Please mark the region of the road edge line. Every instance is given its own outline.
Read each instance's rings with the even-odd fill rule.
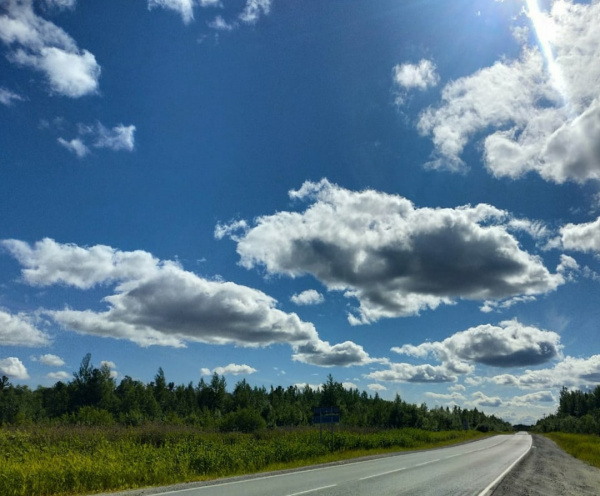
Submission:
[[[499,476],[491,483],[481,492],[476,496],[486,496],[491,495],[493,491],[496,487],[511,470],[530,452],[533,445],[533,437],[529,434],[531,442],[528,449]]]

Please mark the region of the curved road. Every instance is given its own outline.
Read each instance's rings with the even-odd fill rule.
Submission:
[[[454,495],[484,495],[531,449],[532,437],[524,432],[512,435],[496,436],[457,446],[331,466],[327,466],[261,477],[230,481],[224,480],[213,484],[184,489],[158,492],[152,494],[180,496],[382,496],[414,495],[429,496]]]

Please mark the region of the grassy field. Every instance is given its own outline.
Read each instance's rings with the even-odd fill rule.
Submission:
[[[600,437],[596,435],[573,434],[561,433],[546,433],[545,436],[551,439],[566,452],[575,457],[593,466],[600,468]]]
[[[334,441],[334,453],[330,452],[329,438],[326,432],[321,443],[318,429],[310,428],[302,429],[263,431],[253,434],[223,434],[202,432],[190,427],[158,424],[132,428],[118,427],[105,428],[65,427],[32,427],[25,429],[0,429],[0,494],[6,496],[72,495],[201,480],[232,475],[278,469],[349,458],[355,456],[401,450],[422,449],[451,444],[482,437],[481,433],[473,431],[430,432],[413,429],[401,429],[381,431],[336,431]]]

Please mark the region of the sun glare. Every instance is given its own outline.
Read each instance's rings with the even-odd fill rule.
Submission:
[[[568,104],[568,97],[562,75],[559,67],[555,59],[551,43],[552,35],[552,23],[548,16],[542,13],[539,7],[538,0],[526,0],[527,10],[527,14],[530,19],[534,29],[542,54],[545,59],[548,71],[550,75],[552,83],[555,88],[560,94],[564,101]]]

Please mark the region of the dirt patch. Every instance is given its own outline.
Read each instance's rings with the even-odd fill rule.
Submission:
[[[590,466],[566,453],[548,438],[538,435],[533,435],[533,446],[529,453],[504,479],[494,492],[492,496],[576,496],[589,495],[598,496],[600,492],[600,469]]]

